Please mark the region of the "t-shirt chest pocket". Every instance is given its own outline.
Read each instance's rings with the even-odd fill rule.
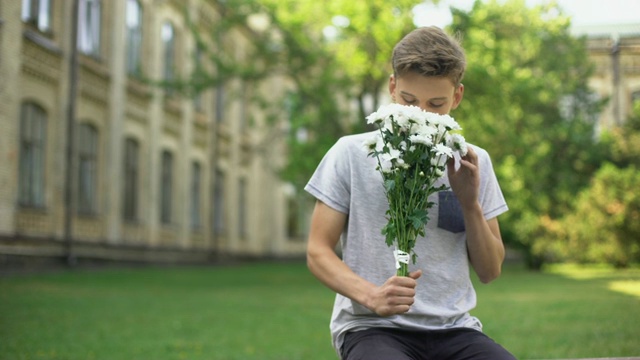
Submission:
[[[438,227],[453,233],[457,233],[465,231],[464,220],[461,207],[459,202],[453,191],[442,191],[438,193]]]

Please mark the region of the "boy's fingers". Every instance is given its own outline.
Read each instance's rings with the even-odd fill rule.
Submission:
[[[415,280],[416,280],[422,276],[422,270],[416,270],[418,271],[411,272],[408,276]]]

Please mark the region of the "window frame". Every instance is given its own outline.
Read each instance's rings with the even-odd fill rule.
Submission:
[[[133,222],[139,221],[139,175],[140,153],[140,144],[138,140],[132,137],[125,138],[123,166],[123,177],[124,181],[122,189],[123,193],[122,214],[123,220]]]
[[[213,194],[213,230],[216,235],[221,235],[225,234],[226,230],[225,221],[226,221],[225,214],[225,204],[226,200],[225,193],[225,181],[226,175],[224,171],[220,169],[216,169],[215,174]]]
[[[77,148],[77,195],[77,213],[83,215],[96,215],[98,207],[97,203],[98,181],[99,132],[96,126],[88,122],[84,122],[78,125]]]
[[[160,206],[160,222],[163,224],[171,224],[172,220],[173,190],[173,179],[174,157],[172,152],[168,150],[162,150],[161,163]]]
[[[162,70],[164,79],[165,82],[169,83],[175,79],[176,73],[176,32],[174,24],[169,20],[162,22],[161,29],[162,53],[164,61]],[[171,95],[173,92],[170,87],[167,87],[167,94]]]
[[[203,173],[201,164],[197,161],[193,161],[191,167],[191,186],[190,191],[191,198],[190,205],[190,219],[191,229],[196,230],[200,229],[202,226],[202,210],[201,205],[202,183],[202,175]]]
[[[24,207],[43,208],[45,204],[46,149],[47,123],[47,113],[41,106],[34,102],[28,101],[24,101],[21,106],[20,121],[18,175],[18,201],[20,205]]]
[[[50,33],[52,29],[51,22],[52,24],[52,0],[23,0],[21,10],[21,18],[23,22],[33,25],[41,32],[46,33]]]
[[[248,222],[248,208],[247,204],[248,194],[248,182],[246,177],[240,177],[238,181],[238,234],[240,239],[244,240],[248,238],[248,234],[249,232],[247,228]]]
[[[138,77],[142,75],[142,59],[143,29],[144,23],[142,3],[138,0],[127,0],[125,20],[126,32],[126,66],[127,74],[129,75]],[[130,13],[134,7],[138,14],[130,14]],[[134,15],[136,24],[132,24]]]
[[[79,0],[78,17],[78,30],[77,47],[79,51],[86,55],[98,58],[101,53],[101,27],[102,7],[101,0]]]

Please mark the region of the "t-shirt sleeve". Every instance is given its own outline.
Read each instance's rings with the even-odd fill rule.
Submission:
[[[509,210],[498,182],[489,154],[486,151],[482,150],[478,154],[482,181],[480,191],[480,202],[486,219],[492,219]]]
[[[307,184],[304,189],[310,194],[330,207],[345,214],[349,214],[350,200],[350,162],[349,157],[348,144],[344,137],[336,142],[325,155]]]

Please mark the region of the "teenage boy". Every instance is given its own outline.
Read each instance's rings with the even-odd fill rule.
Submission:
[[[447,165],[447,172],[436,185],[445,184],[452,190],[435,194],[429,200],[437,203],[430,211],[425,237],[417,238],[415,249],[418,259],[415,270],[407,277],[396,277],[392,249],[386,245],[381,230],[386,223],[385,213],[388,205],[374,157],[369,157],[363,143],[372,133],[343,136],[326,154],[305,189],[317,199],[311,222],[307,253],[308,268],[324,284],[337,293],[330,326],[335,349],[342,359],[392,360],[447,359],[515,359],[511,354],[483,333],[480,321],[468,313],[476,304],[476,294],[470,279],[469,264],[483,283],[489,283],[500,275],[505,250],[502,241],[497,217],[508,209],[495,176],[489,155],[485,150],[469,144],[468,155],[451,159]],[[463,97],[464,88],[461,82],[466,64],[463,50],[456,40],[435,26],[413,30],[394,47],[392,59],[393,73],[390,77],[389,88],[392,100],[397,103],[417,106],[426,111],[445,114],[458,107]],[[333,251],[341,238],[342,259]]]

